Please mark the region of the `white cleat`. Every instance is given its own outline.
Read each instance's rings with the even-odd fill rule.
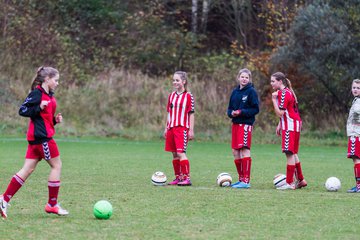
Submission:
[[[290,184],[286,183],[285,185],[275,188],[278,190],[295,190],[295,185],[294,184]]]
[[[7,211],[8,203],[4,201],[3,197],[4,196],[0,195],[0,214],[3,219],[6,219],[7,217]]]
[[[69,214],[69,212],[61,207],[59,204],[57,204],[54,206],[53,207],[48,204],[46,204],[45,208],[45,212],[55,214],[62,216],[65,216]]]

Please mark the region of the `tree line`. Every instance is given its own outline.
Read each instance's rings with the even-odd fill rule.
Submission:
[[[150,77],[168,77],[176,70],[181,69],[189,72],[191,77],[200,81],[214,81],[219,95],[228,93],[238,70],[244,66],[253,70],[255,83],[262,101],[264,111],[272,111],[268,107],[269,85],[269,77],[273,71],[283,71],[293,83],[295,90],[298,94],[302,114],[311,129],[328,128],[342,129],[351,99],[350,86],[352,79],[360,77],[359,60],[360,2],[355,0],[346,1],[336,0],[277,0],[272,1],[250,0],[119,0],[51,0],[47,1],[35,0],[3,0],[0,4],[0,19],[1,31],[0,40],[1,54],[0,73],[4,76],[14,77],[14,72],[19,72],[18,67],[23,66],[25,73],[43,64],[52,65],[62,70],[68,86],[84,86],[95,77],[115,69],[138,70]]]

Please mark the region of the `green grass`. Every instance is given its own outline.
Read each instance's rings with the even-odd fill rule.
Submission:
[[[171,154],[163,151],[163,141],[140,142],[112,139],[57,139],[63,162],[62,184],[59,199],[63,207],[70,211],[69,217],[60,217],[46,214],[43,209],[47,200],[47,178],[49,167],[44,161],[39,164],[37,169],[11,201],[11,206],[8,211],[8,219],[0,222],[0,239],[358,239],[360,232],[358,225],[360,214],[358,210],[359,194],[346,194],[346,190],[354,185],[352,160],[346,159],[346,147],[314,147],[302,146],[299,155],[302,161],[304,174],[309,185],[307,188],[294,191],[278,191],[273,188],[272,179],[275,174],[285,172],[285,158],[280,150],[280,145],[258,145],[254,142],[252,153],[253,160],[251,189],[243,190],[216,187],[215,183],[217,175],[221,172],[228,172],[236,179],[236,173],[229,144],[202,142],[190,142],[188,157],[190,158],[193,187],[154,187],[150,182],[150,176],[157,170],[164,171],[172,181]],[[2,138],[0,142],[0,193],[4,190],[13,174],[21,168],[27,144],[24,139]],[[102,198],[111,202],[114,209],[113,216],[108,220],[96,220],[92,213],[93,205]],[[339,192],[327,192],[323,186],[326,179],[331,176],[337,176],[342,182],[342,187]]]

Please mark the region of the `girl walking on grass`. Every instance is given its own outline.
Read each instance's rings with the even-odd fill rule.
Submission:
[[[250,188],[250,180],[252,157],[251,159],[250,153],[253,125],[255,121],[255,115],[259,113],[259,105],[258,96],[253,86],[251,71],[245,68],[240,70],[236,79],[240,85],[234,89],[230,97],[229,105],[227,110],[227,114],[232,120],[232,150],[234,158],[234,162],[239,176],[239,181],[230,186],[234,188],[242,188],[246,189]]]
[[[354,172],[356,184],[353,188],[350,189],[346,192],[353,193],[360,193],[360,79],[355,79],[352,83],[352,93],[354,97],[347,121],[348,148],[347,157],[352,159],[354,164]]]
[[[298,109],[298,102],[295,94],[292,88],[290,80],[286,78],[284,73],[277,72],[271,75],[271,86],[276,91],[272,93],[272,101],[275,113],[280,119],[279,123],[276,129],[276,134],[282,137],[282,150],[285,154],[287,159],[286,178],[286,184],[276,189],[282,190],[306,187],[307,183],[303,175],[300,161],[298,155],[300,140],[300,134],[302,123]],[[294,174],[298,180],[294,183]]]
[[[38,163],[44,158],[50,167],[50,173],[48,177],[48,189],[49,195],[48,202],[45,206],[45,212],[60,215],[68,215],[68,211],[64,209],[57,202],[60,185],[60,179],[62,164],[58,148],[56,143],[53,137],[55,133],[54,125],[63,121],[61,113],[55,115],[57,106],[55,97],[53,95],[55,90],[59,83],[59,73],[57,69],[50,67],[40,67],[37,71],[31,87],[31,91],[19,109],[19,115],[30,118],[27,136],[28,146],[23,167],[13,176],[5,192],[0,197],[0,214],[5,220],[7,217],[7,211],[8,203],[16,193],[23,185],[27,179],[35,169]]]
[[[167,109],[167,120],[164,132],[165,144],[165,151],[172,152],[173,158],[172,162],[175,176],[175,179],[168,185],[188,186],[192,185],[190,178],[190,164],[186,154],[188,140],[192,140],[194,137],[194,120],[195,103],[193,95],[187,91],[187,86],[188,82],[187,73],[182,71],[176,71],[173,76],[173,85],[174,91],[168,96]]]

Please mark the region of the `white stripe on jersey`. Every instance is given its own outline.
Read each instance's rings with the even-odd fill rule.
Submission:
[[[290,94],[292,98],[293,96],[293,94],[287,89],[285,89],[281,91],[281,96],[279,100],[280,101],[278,104],[279,108],[284,110],[284,113],[280,120],[281,122],[281,128],[284,130],[299,132],[300,132],[301,128],[301,121],[291,118],[288,110],[286,109],[284,109],[285,97],[286,97],[285,94],[287,90]]]
[[[183,107],[181,111],[180,121],[180,125],[183,126],[184,126],[185,122],[184,124],[185,116],[185,111],[186,107]],[[185,96],[184,95],[183,106],[187,106],[187,97]]]
[[[180,94],[174,92],[172,93],[171,93],[168,99],[168,110],[167,127],[170,128],[177,126],[183,126],[187,128],[189,128],[189,111],[194,113],[194,99],[191,93],[189,92],[184,92]]]

